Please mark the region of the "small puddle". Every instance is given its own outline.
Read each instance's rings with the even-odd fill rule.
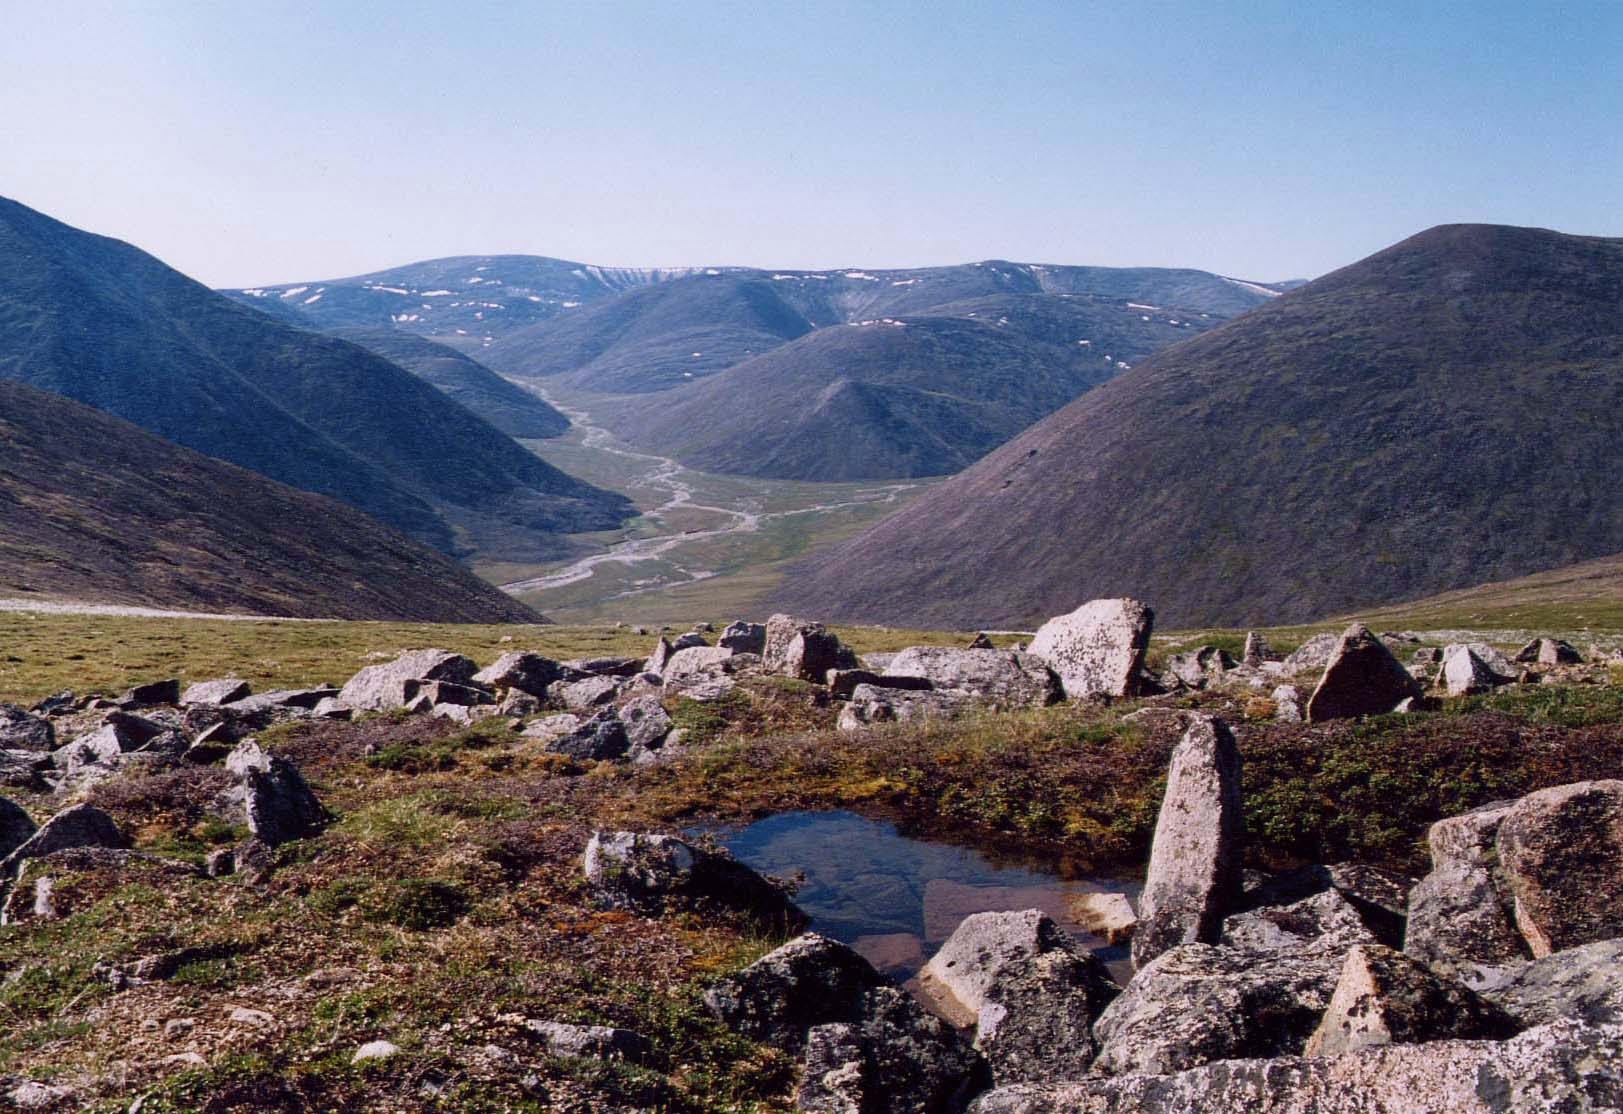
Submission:
[[[801,811],[777,814],[741,829],[709,831],[741,861],[761,873],[803,878],[794,900],[812,919],[811,929],[849,944],[882,971],[902,981],[912,978],[965,917],[977,912],[1042,909],[1122,978],[1128,951],[1087,932],[1077,922],[1070,903],[1085,893],[1122,892],[1136,898],[1141,885],[1106,879],[1064,879],[1043,864],[999,865],[972,849],[901,836],[894,825],[846,811],[816,812]]]

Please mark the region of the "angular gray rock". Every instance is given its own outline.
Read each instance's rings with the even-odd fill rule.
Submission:
[[[1299,1054],[1330,1002],[1342,965],[1342,953],[1313,945],[1291,950],[1262,953],[1203,944],[1188,944],[1168,950],[1140,970],[1094,1024],[1094,1034],[1102,1049],[1092,1068],[1097,1073],[1115,1075],[1133,1073],[1165,1074],[1217,1060]]]
[[[1216,942],[1221,933],[1223,918],[1237,907],[1242,888],[1243,805],[1241,795],[1241,762],[1233,734],[1223,721],[1202,715],[1191,723],[1172,756],[1166,792],[1160,808],[1132,948],[1134,965],[1141,967],[1177,944]]]
[[[661,637],[650,654],[645,660],[643,666],[643,672],[658,676],[662,676],[670,659],[675,652],[673,645],[667,638]]]
[[[1063,1083],[1018,1085],[985,1093],[970,1106],[970,1114],[1195,1114],[1236,1111],[1274,1114],[1574,1114],[1618,1109],[1623,1087],[1623,1026],[1590,1027],[1574,1021],[1538,1027],[1507,1041],[1440,1041],[1417,1045],[1390,1045],[1341,1056],[1311,1060],[1292,1057],[1225,1061],[1170,1075],[1097,1079]]]
[[[584,720],[571,716],[577,722],[572,726],[564,722],[564,717],[552,717],[559,721],[557,727],[564,728],[547,738],[546,750],[585,760],[603,761],[625,758],[632,748],[627,729],[614,708],[604,708]]]
[[[661,745],[674,725],[674,722],[657,697],[648,696],[627,702],[618,712],[631,747],[653,749]]]
[[[1119,990],[1097,959],[1078,948],[1047,915],[1036,909],[1019,912],[983,912],[965,918],[920,974],[921,992],[952,1022],[975,1026],[975,1046],[987,1062],[996,1084],[1084,1075],[1098,1050],[1091,1033],[1091,1025]]]
[[[588,676],[610,676],[624,678],[632,677],[644,671],[644,659],[634,657],[614,656],[603,656],[594,658],[574,659],[562,663],[563,667]]]
[[[1396,872],[1357,863],[1313,865],[1270,877],[1247,889],[1242,900],[1246,911],[1279,910],[1331,891],[1342,899],[1380,943],[1397,948],[1403,943],[1408,902],[1416,880]],[[1321,919],[1318,914],[1311,914],[1315,920]],[[1312,931],[1301,935],[1308,939]]]
[[[690,908],[710,905],[741,912],[778,931],[794,931],[807,923],[804,915],[780,888],[720,850],[708,850],[671,835],[599,831],[592,835],[584,855],[584,872],[590,893],[599,906],[653,916],[673,907]]]
[[[1442,978],[1405,954],[1379,945],[1356,945],[1348,951],[1335,992],[1319,1024],[1302,1053],[1309,1057],[1332,1056],[1388,1044],[1412,1044],[1444,1039],[1501,1039],[1512,1035],[1517,1027],[1507,1014],[1462,985]]]
[[[340,699],[340,689],[329,686],[318,686],[313,688],[272,690],[262,693],[248,696],[223,706],[231,712],[266,723],[280,719],[299,718],[299,713],[312,711],[326,700]],[[355,707],[346,703],[345,707]]]
[[[1491,691],[1494,687],[1507,682],[1509,678],[1497,674],[1480,655],[1468,645],[1456,644],[1445,649],[1437,680],[1438,685],[1443,688],[1449,696],[1471,695]]]
[[[218,706],[243,699],[251,695],[251,687],[248,682],[233,678],[226,678],[193,683],[188,686],[181,695],[179,702],[184,705],[197,705]]]
[[[1358,908],[1336,888],[1330,888],[1286,906],[1265,907],[1229,917],[1224,921],[1221,944],[1257,952],[1289,950],[1310,944],[1342,950],[1360,944],[1378,944],[1379,937]]]
[[[580,712],[602,707],[613,703],[624,685],[624,679],[610,675],[600,675],[556,684],[551,688],[551,697],[570,711]]]
[[[1423,695],[1413,677],[1392,655],[1383,643],[1361,624],[1354,624],[1343,632],[1307,705],[1307,720],[1313,722],[1390,712],[1404,699]]]
[[[0,703],[0,749],[43,752],[48,751],[55,745],[55,730],[50,720],[33,714],[16,705]]]
[[[246,740],[226,758],[226,769],[240,779],[240,792],[245,821],[253,837],[270,847],[315,834],[330,817],[296,767],[284,758],[267,754],[254,740]]]
[[[1278,655],[1275,654],[1264,635],[1256,631],[1249,631],[1246,637],[1242,655],[1242,664],[1255,668],[1259,667],[1265,662],[1278,660]]]
[[[1520,649],[1513,660],[1518,663],[1539,664],[1549,666],[1582,664],[1584,658],[1575,648],[1565,641],[1546,637],[1541,637],[1530,642]]]
[[[51,755],[45,752],[0,749],[0,786],[36,790],[42,787],[41,773],[52,768]]]
[[[630,1030],[597,1025],[580,1025],[543,1020],[529,1019],[523,1027],[536,1038],[551,1055],[579,1057],[645,1063],[653,1057],[653,1045],[645,1036]]]
[[[691,631],[681,635],[671,644],[674,651],[680,651],[685,649],[710,646],[709,642],[698,631]]]
[[[473,674],[471,680],[478,684],[497,689],[516,690],[538,698],[546,698],[550,685],[561,680],[577,679],[572,670],[567,670],[558,662],[534,652],[518,651],[503,654],[489,666]]]
[[[1235,669],[1237,664],[1227,652],[1216,646],[1204,646],[1197,649],[1174,655],[1167,660],[1166,671],[1188,687],[1199,690],[1221,682],[1229,672]]]
[[[1535,957],[1600,940],[1623,937],[1623,779],[1581,782],[1537,791],[1520,799],[1503,819],[1496,839],[1501,869],[1514,903],[1516,924]]]
[[[742,653],[764,654],[766,643],[766,625],[739,620],[727,625],[717,640],[717,645]]]
[[[1500,802],[1434,823],[1427,834],[1434,868],[1410,892],[1404,950],[1427,965],[1476,989],[1501,980],[1507,967],[1520,963],[1531,954],[1514,925],[1513,905],[1503,881],[1496,845],[1499,831],[1514,802]]]
[[[899,652],[885,669],[885,675],[903,678],[925,678],[935,690],[968,693],[991,705],[1008,708],[1039,707],[1057,702],[1064,694],[1058,678],[1044,661],[1034,656],[993,649],[964,649],[941,647],[910,647]]]
[[[180,680],[172,678],[134,686],[117,698],[116,703],[123,707],[177,704],[180,699]]]
[[[952,719],[975,711],[981,704],[973,695],[960,692],[940,692],[925,690],[908,690],[859,684],[854,690],[849,701],[841,710],[837,722],[838,730],[856,730],[874,724],[914,722],[929,719]]]
[[[1271,697],[1276,706],[1275,719],[1280,722],[1291,723],[1301,723],[1305,718],[1305,705],[1300,691],[1295,685],[1280,685],[1273,690]]]
[[[1341,635],[1327,632],[1310,637],[1299,647],[1284,658],[1282,662],[1282,670],[1288,675],[1311,669],[1322,669],[1331,661],[1341,640]]]
[[[735,657],[735,652],[727,647],[695,646],[674,651],[661,674],[666,683],[673,686],[695,677],[712,673],[725,667],[725,663]]]
[[[828,670],[844,667],[854,667],[855,661],[845,664],[839,639],[821,624],[784,614],[775,614],[767,621],[761,669],[766,673],[793,677],[815,683],[823,683]]]
[[[1153,623],[1153,610],[1135,599],[1095,599],[1065,615],[1052,618],[1042,625],[1030,644],[1028,652],[1046,661],[1058,675],[1066,697],[1073,700],[1097,696],[1119,697],[1137,694]]]
[[[859,685],[869,685],[880,688],[892,688],[919,691],[932,689],[931,681],[921,677],[888,676],[865,669],[833,669],[826,675],[831,696],[838,700],[849,700]]]
[[[107,813],[90,805],[81,804],[64,810],[51,817],[26,840],[0,859],[0,887],[9,884],[24,860],[43,856],[59,851],[77,847],[128,848],[130,842]]]
[[[853,950],[825,937],[809,934],[794,939],[705,992],[705,1002],[713,1014],[738,1033],[797,1054],[809,1050],[808,1083],[801,1093],[802,1109],[840,1110],[834,1099],[848,1102],[855,1095],[860,1114],[925,1114],[959,1108],[977,1067],[973,1050],[948,1024],[929,1014],[907,993],[889,984]]]
[[[468,684],[479,670],[477,664],[465,656],[438,649],[424,649],[404,652],[392,661],[362,669],[351,678],[337,695],[341,703],[358,710],[386,711],[404,706],[411,698],[407,691],[407,683],[416,680],[441,680],[459,684]]]

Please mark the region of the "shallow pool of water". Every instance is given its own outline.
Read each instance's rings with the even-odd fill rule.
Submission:
[[[972,849],[906,837],[892,824],[845,811],[782,813],[739,829],[712,832],[739,860],[760,872],[802,879],[794,900],[812,919],[811,929],[850,944],[880,969],[903,980],[915,974],[964,917],[977,912],[1040,908],[1115,968],[1126,958],[1126,948],[1109,948],[1104,940],[1080,928],[1070,904],[1081,893],[1116,891],[1136,897],[1139,885],[1106,878],[1066,880],[1040,864],[998,865]]]

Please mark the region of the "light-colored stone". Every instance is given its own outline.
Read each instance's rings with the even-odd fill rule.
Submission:
[[[1067,699],[1079,699],[1097,696],[1118,697],[1136,694],[1153,625],[1153,611],[1143,603],[1132,599],[1101,599],[1088,602],[1071,613],[1050,619],[1040,628],[1030,644],[1029,653],[1046,661],[1060,677]]]
[[[358,1064],[362,1062],[384,1060],[401,1054],[401,1049],[396,1045],[386,1040],[375,1040],[361,1045],[352,1056],[352,1063]]]
[[[1139,921],[1132,943],[1133,961],[1139,968],[1172,947],[1192,942],[1213,943],[1220,937],[1223,918],[1236,907],[1241,891],[1241,863],[1243,832],[1240,756],[1232,733],[1223,721],[1205,715],[1194,720],[1173,753],[1166,792],[1159,812],[1144,891],[1139,901]]]
[[[1496,842],[1501,867],[1514,903],[1516,923],[1535,957],[1602,940],[1623,937],[1623,780],[1596,780],[1539,790],[1520,799],[1502,820]]]
[[[925,678],[935,690],[968,693],[994,706],[1010,708],[1047,706],[1060,699],[1063,691],[1058,679],[1046,663],[1035,656],[992,649],[964,649],[941,647],[912,647],[900,651],[885,669],[886,675],[901,678]]]
[[[1378,945],[1357,945],[1349,950],[1335,991],[1318,1027],[1308,1041],[1303,1053],[1307,1057],[1333,1056],[1388,1044],[1406,1044],[1452,1038],[1501,1038],[1511,1035],[1515,1027],[1508,1016],[1462,985],[1445,980],[1403,953]]]
[[[440,680],[461,684],[472,681],[478,669],[477,664],[465,656],[438,649],[425,649],[404,652],[392,661],[362,669],[349,680],[337,695],[342,704],[358,710],[384,711],[404,706],[414,693],[407,691],[407,683],[414,680]]]
[[[1068,901],[1068,909],[1077,924],[1086,931],[1103,939],[1110,945],[1118,945],[1130,940],[1136,927],[1137,918],[1130,900],[1126,894],[1111,892],[1107,893],[1085,893],[1072,896]]]

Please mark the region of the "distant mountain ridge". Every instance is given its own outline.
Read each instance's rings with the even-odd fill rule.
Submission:
[[[10,201],[0,200],[0,378],[24,381],[114,413],[166,438],[306,490],[340,498],[421,540],[448,551],[476,548],[532,559],[558,554],[562,532],[613,528],[630,512],[628,501],[575,480],[551,467],[424,381],[359,346],[280,323],[223,298],[126,243],[85,233]]]
[[[1623,241],[1501,226],[1453,225],[1429,230],[1166,350],[1074,402],[873,528],[790,572],[775,604],[834,619],[927,626],[1031,623],[1097,596],[1134,595],[1153,603],[1168,626],[1288,623],[1529,573],[1623,551],[1623,272]]]
[[[542,618],[452,561],[340,503],[274,482],[252,472],[175,445],[109,414],[24,384],[0,379],[0,595],[209,611],[226,611],[313,618],[385,619],[438,622],[539,622]]]

